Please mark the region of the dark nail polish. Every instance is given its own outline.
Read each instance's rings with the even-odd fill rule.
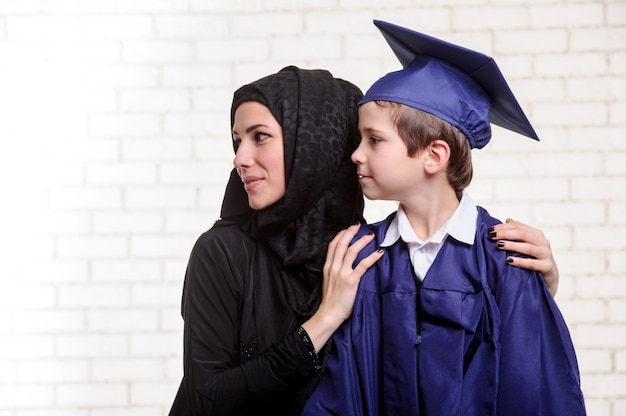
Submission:
[[[511,263],[513,262],[513,258],[509,257],[506,259],[506,262],[510,264]]]
[[[375,234],[372,232],[367,233],[368,236],[371,236]]]
[[[498,247],[503,247],[505,243],[502,241],[498,241],[497,244]]]
[[[380,246],[377,250],[378,253],[383,253],[384,251],[385,250],[381,247]]]

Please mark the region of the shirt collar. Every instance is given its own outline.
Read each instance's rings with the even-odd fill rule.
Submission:
[[[428,241],[441,243],[447,235],[448,235],[461,242],[470,245],[474,245],[476,230],[477,212],[477,208],[474,202],[466,191],[463,191],[460,202],[453,214],[449,219]],[[407,243],[420,242],[415,235],[411,227],[405,212],[400,205],[397,213],[392,220],[386,234],[381,246],[386,247],[393,245],[400,238]]]

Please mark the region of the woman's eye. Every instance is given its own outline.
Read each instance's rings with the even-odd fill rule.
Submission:
[[[373,143],[371,144],[376,144],[380,142],[381,140],[375,137],[371,137],[370,140]]]
[[[257,132],[256,134],[255,132],[255,140],[258,142],[262,141],[270,137],[269,135],[261,132]]]

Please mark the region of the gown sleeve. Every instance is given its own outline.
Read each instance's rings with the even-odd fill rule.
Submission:
[[[506,267],[506,273],[496,288],[496,299],[499,309],[501,321],[501,344],[500,375],[497,405],[499,415],[564,415],[573,416],[586,414],[583,396],[580,386],[579,370],[573,344],[567,327],[562,315],[544,283],[542,276],[537,273],[513,267]]]
[[[184,375],[179,394],[175,403],[184,401],[188,410],[179,412],[171,411],[170,416],[186,414],[200,415],[247,414],[253,403],[271,402],[275,395],[291,385],[304,383],[319,371],[318,357],[305,331],[294,324],[285,338],[257,353],[254,344],[248,351],[240,351],[240,333],[243,305],[247,301],[245,290],[250,290],[246,280],[246,273],[253,244],[246,245],[240,241],[238,245],[226,244],[209,231],[200,238],[192,250],[186,273],[183,295],[182,312],[184,320]]]

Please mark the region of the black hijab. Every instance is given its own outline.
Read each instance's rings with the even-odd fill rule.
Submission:
[[[286,272],[282,274],[286,298],[295,314],[302,322],[310,317],[319,303],[323,276],[322,269],[328,244],[338,231],[357,221],[363,222],[363,199],[356,172],[356,166],[349,157],[358,144],[357,104],[363,93],[351,83],[334,77],[326,70],[304,70],[290,65],[277,73],[243,86],[235,92],[231,109],[231,128],[237,107],[245,101],[257,101],[267,106],[282,127],[284,139],[285,155],[286,193],[282,199],[266,209],[255,211],[249,208],[247,196],[240,178],[233,168],[225,193],[221,214],[222,220],[236,221],[254,238],[267,244]]]

